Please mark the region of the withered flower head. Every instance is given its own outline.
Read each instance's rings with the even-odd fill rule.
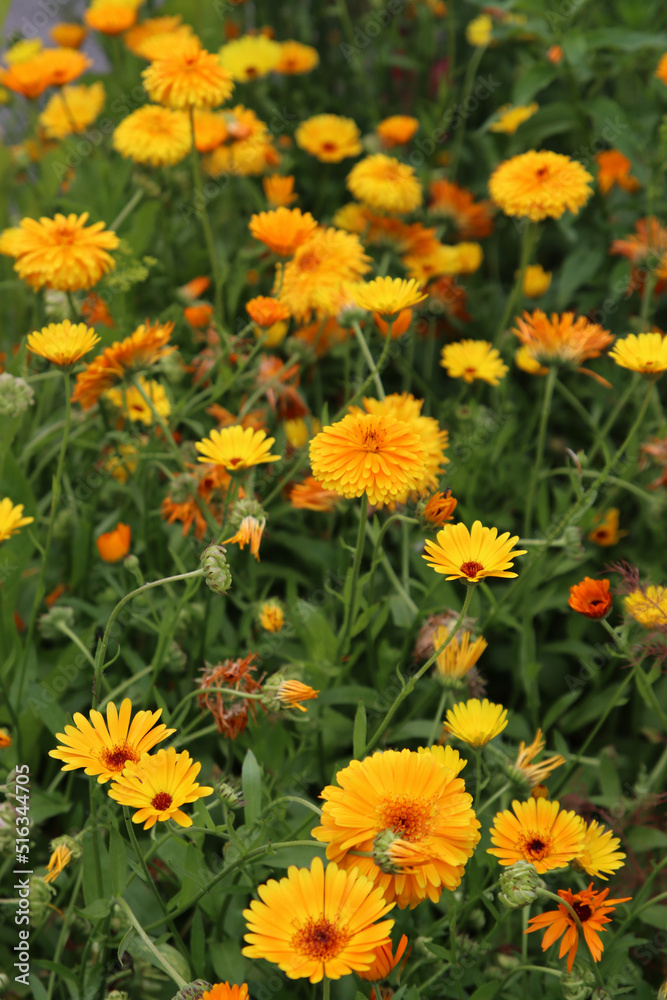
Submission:
[[[247,727],[249,712],[256,721],[256,699],[244,698],[243,694],[261,694],[261,679],[257,680],[252,676],[256,669],[253,664],[256,654],[250,653],[242,658],[229,658],[216,665],[207,664],[198,683],[201,689],[197,701],[202,709],[208,709],[214,717],[219,733],[234,741]],[[238,696],[215,690],[220,688],[231,689],[239,692]]]

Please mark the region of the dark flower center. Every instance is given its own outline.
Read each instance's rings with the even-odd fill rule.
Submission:
[[[461,572],[470,578],[474,578],[478,573],[484,569],[484,565],[476,561],[469,561],[462,564],[460,568]]]
[[[572,907],[582,923],[586,922],[592,916],[593,910],[589,905],[578,902],[573,902]]]
[[[291,946],[293,950],[305,954],[310,958],[325,962],[337,956],[344,947],[349,938],[349,932],[322,916],[316,920],[310,918],[306,924],[298,930],[292,939]]]
[[[111,748],[107,748],[103,750],[100,756],[100,760],[108,770],[121,772],[128,761],[135,761],[139,760],[139,754],[131,747],[127,743],[120,745],[116,745]]]
[[[166,792],[159,792],[152,800],[151,804],[156,811],[161,812],[166,811],[172,804],[172,796]]]

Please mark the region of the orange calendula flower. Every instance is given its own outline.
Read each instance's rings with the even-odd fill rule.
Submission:
[[[667,230],[654,215],[646,218],[639,219],[635,225],[635,232],[622,239],[615,239],[611,246],[610,253],[624,256],[631,262],[635,264],[642,262],[650,255],[657,254],[662,255],[667,249]]]
[[[24,504],[14,505],[10,499],[6,497],[0,500],[0,542],[6,541],[13,535],[18,533],[21,528],[28,524],[33,523],[34,517],[23,517]]]
[[[612,149],[598,152],[595,157],[598,168],[597,183],[602,194],[608,194],[612,187],[616,185],[626,191],[631,192],[641,189],[641,184],[638,179],[630,175],[631,161],[617,149]]]
[[[541,729],[538,729],[535,738],[531,744],[527,745],[524,740],[520,742],[516,760],[510,767],[508,772],[510,777],[518,783],[526,783],[530,788],[533,795],[535,788],[543,788],[543,783],[555,769],[565,763],[565,758],[561,755],[555,755],[537,763],[533,763],[534,758],[544,750],[545,743]]]
[[[296,130],[295,139],[298,146],[322,162],[339,162],[346,157],[355,156],[362,152],[359,129],[352,119],[331,114],[320,114],[303,121]]]
[[[561,62],[564,54],[561,45],[555,44],[550,46],[546,54],[548,60],[553,64],[557,64]]]
[[[199,40],[195,37],[176,50],[173,54],[162,59],[156,59],[142,74],[145,88],[152,100],[177,110],[192,108],[213,108],[230,98],[234,86],[231,75],[221,64],[218,57],[202,49]]]
[[[293,175],[288,175],[284,176],[277,174],[273,174],[262,179],[264,193],[270,205],[275,208],[280,207],[287,207],[297,199],[297,195],[294,192],[294,183],[295,179]]]
[[[181,15],[167,15],[144,20],[126,32],[124,42],[127,48],[136,55],[143,55],[142,49],[143,43],[157,36],[161,37],[171,34],[177,34],[185,28],[190,37],[194,34],[189,25],[183,26]]]
[[[479,840],[479,823],[472,808],[472,797],[465,791],[465,782],[430,753],[418,753],[406,750],[377,752],[362,761],[355,760],[336,774],[337,785],[327,786],[320,795],[324,802],[320,826],[311,831],[316,840],[327,843],[327,856],[346,869],[356,868],[379,886],[387,900],[396,900],[400,908],[413,907],[425,899],[439,901],[443,888],[453,892],[460,883],[466,864]],[[373,857],[361,856],[353,852],[373,852]],[[407,863],[396,864],[399,854]]]
[[[49,75],[51,86],[63,86],[78,78],[88,69],[92,67],[92,60],[86,55],[74,49],[62,47],[51,49],[45,49],[38,58],[41,62],[44,72]]]
[[[373,312],[373,319],[375,324],[382,336],[387,336],[391,326],[391,339],[398,339],[404,335],[410,327],[413,317],[413,309],[402,309],[393,320],[387,321],[378,312]]]
[[[535,101],[526,106],[519,106],[505,105],[499,109],[497,113],[498,117],[489,127],[491,132],[513,135],[521,125],[535,114],[539,110],[539,106]]]
[[[129,552],[131,541],[131,530],[129,526],[121,522],[119,522],[115,529],[99,536],[96,540],[98,551],[101,557],[105,562],[114,563],[123,559]]]
[[[84,11],[84,20],[89,27],[104,34],[112,36],[118,35],[132,27],[137,19],[137,4],[127,3],[116,0],[93,0],[93,4]]]
[[[194,444],[200,454],[198,461],[222,465],[229,471],[243,470],[261,463],[279,461],[281,456],[271,455],[270,450],[276,439],[267,436],[265,431],[235,425],[221,430],[212,430],[210,436]]]
[[[655,77],[660,80],[667,85],[667,52],[661,56],[658,65],[654,74]]]
[[[278,881],[272,879],[257,889],[261,901],[251,900],[249,909],[243,912],[248,927],[243,954],[251,958],[263,958],[277,965],[291,979],[307,978],[314,984],[325,978],[337,979],[354,971],[365,971],[372,966],[377,949],[389,943],[394,920],[379,921],[394,905],[385,901],[380,889],[358,872],[341,870],[335,863],[330,863],[325,870],[321,858],[315,857],[309,869],[289,868],[287,877]]]
[[[63,368],[69,368],[78,361],[96,345],[100,340],[93,329],[88,327],[84,323],[74,325],[67,319],[59,323],[51,323],[40,331],[29,334],[27,342],[29,350],[34,354],[38,355]]]
[[[363,309],[376,312],[386,318],[396,318],[401,311],[415,306],[426,298],[426,293],[422,292],[418,281],[386,277],[378,277],[369,282],[350,286],[349,292],[355,303]]]
[[[429,210],[433,215],[450,220],[459,239],[479,239],[490,235],[493,228],[493,204],[489,201],[475,202],[473,195],[465,189],[446,179],[436,179],[429,184],[430,199]]]
[[[325,487],[349,498],[360,497],[365,493],[373,505],[387,503],[419,487],[423,479],[425,470],[425,448],[408,423],[388,415],[360,414],[349,414],[340,421],[323,429],[310,443],[310,457],[313,474]]]
[[[479,637],[471,643],[471,633],[467,631],[462,631],[460,641],[456,634],[444,650],[437,657],[435,665],[435,672],[438,678],[444,685],[457,687],[458,683],[478,660],[486,648],[488,644],[483,637]],[[438,650],[448,637],[449,631],[440,625],[435,631],[433,642],[434,651]]]
[[[12,740],[11,736],[8,731],[4,728],[0,728],[0,749],[6,749],[12,745]]]
[[[175,111],[159,105],[145,105],[125,117],[114,131],[112,141],[114,148],[123,156],[136,162],[153,166],[170,166],[179,162],[189,153],[192,144],[191,129],[187,114],[181,111]]]
[[[43,217],[38,220],[25,217],[16,228],[5,230],[0,236],[0,253],[15,258],[14,271],[35,290],[45,287],[62,291],[76,291],[89,288],[96,284],[102,276],[115,267],[115,262],[108,252],[118,246],[119,240],[114,232],[106,231],[104,222],[98,222],[86,228],[88,212],[79,216],[72,214],[65,216],[59,213],[52,219]]]
[[[288,75],[297,75],[309,72],[319,64],[319,54],[314,47],[292,40],[288,40],[280,43],[280,53],[278,61],[274,67],[276,72]]]
[[[405,115],[394,115],[380,121],[376,127],[376,131],[385,147],[390,148],[397,145],[402,145],[408,142],[416,133],[419,127],[419,122],[416,118]]]
[[[613,832],[604,828],[601,824],[594,820],[587,824],[581,819],[584,830],[584,842],[583,849],[573,862],[573,867],[593,877],[597,877],[606,881],[608,875],[623,867],[626,855],[618,850],[620,839],[613,836]]]
[[[222,544],[226,545],[231,544],[238,544],[242,551],[246,544],[250,544],[251,553],[259,562],[259,552],[261,541],[266,523],[266,518],[262,517],[258,518],[250,513],[242,518],[237,531],[229,538],[225,540]]]
[[[201,995],[201,1000],[248,1000],[248,988],[247,984],[234,985],[230,986],[229,981],[222,983],[218,983],[213,985],[210,990],[206,990]]]
[[[394,953],[391,942],[379,947],[376,951],[373,963],[369,969],[365,971],[356,973],[360,978],[372,982],[377,982],[387,979],[393,970],[399,963],[406,949],[408,942],[407,936],[403,934],[400,939]]]
[[[184,317],[190,325],[196,329],[203,329],[209,326],[212,320],[214,313],[214,306],[208,303],[201,303],[184,307]]]
[[[296,320],[308,322],[314,312],[319,318],[327,318],[336,315],[347,299],[346,287],[350,283],[358,282],[370,269],[370,258],[365,252],[359,238],[355,235],[331,227],[326,229],[317,228],[310,237],[298,247],[292,260],[284,266],[282,286],[279,296]]]
[[[496,386],[509,370],[500,357],[499,351],[486,341],[467,339],[459,342],[448,344],[442,348],[440,365],[445,368],[449,377],[454,378],[463,378],[466,383],[470,384],[476,380],[482,380]]]
[[[246,305],[246,309],[251,319],[260,327],[268,329],[282,320],[287,320],[289,317],[289,311],[285,305],[276,299],[268,296],[259,296],[250,300]]]
[[[103,325],[113,328],[115,323],[104,300],[94,292],[90,292],[83,301],[81,305],[81,314],[86,321],[90,326]]]
[[[115,342],[100,355],[87,365],[86,370],[78,375],[72,397],[72,402],[79,402],[84,410],[90,409],[105,391],[134,374],[138,374],[154,365],[176,349],[168,344],[173,329],[173,323],[159,324],[146,323],[139,326],[130,336],[119,342]]]
[[[649,379],[657,380],[667,369],[667,336],[656,332],[631,334],[624,338],[617,340],[609,354],[617,365],[640,373]]]
[[[571,906],[577,915],[583,930],[584,938],[594,962],[600,962],[604,946],[599,933],[607,929],[604,925],[611,922],[610,914],[615,910],[617,904],[630,901],[632,897],[607,899],[609,888],[599,892],[594,890],[592,881],[587,889],[573,894],[571,890],[558,890],[558,895]],[[542,943],[543,952],[562,936],[559,952],[559,959],[567,953],[567,970],[571,972],[577,953],[579,941],[579,929],[570,911],[560,904],[557,910],[546,912],[530,919],[527,933],[542,930],[546,931]]]
[[[52,27],[49,33],[54,42],[59,46],[72,49],[79,49],[87,35],[87,29],[83,25],[72,22],[59,22]]]
[[[495,815],[490,841],[495,845],[486,852],[497,857],[501,865],[511,865],[520,860],[524,860],[534,864],[538,873],[565,867],[582,852],[584,844],[584,832],[579,817],[572,811],[560,810],[560,803],[541,798],[531,798],[524,802],[512,801],[513,812],[506,810]]]
[[[492,174],[489,183],[489,190],[494,201],[507,216],[526,217],[535,222],[548,218],[560,218],[566,210],[576,213],[585,205],[592,193],[590,183],[594,180],[581,164],[565,155],[544,150],[540,151],[531,150],[501,163]]]
[[[531,313],[524,311],[523,318],[516,318],[516,326],[512,331],[528,350],[533,360],[539,363],[564,364],[579,366],[585,360],[597,357],[613,342],[614,338],[610,332],[582,317],[575,317],[575,313],[567,312],[562,314],[552,313],[550,318],[541,310],[536,310]]]
[[[312,687],[294,679],[288,679],[281,682],[276,691],[276,696],[285,707],[294,708],[306,713],[306,709],[299,703],[305,700],[312,700],[316,699],[320,692]]]
[[[596,525],[587,536],[588,540],[601,547],[609,547],[615,545],[621,537],[627,534],[627,531],[619,531],[619,508],[610,508],[601,519],[599,514],[596,518]]]
[[[354,166],[347,178],[347,187],[357,200],[377,211],[401,214],[413,211],[422,204],[422,189],[413,167],[394,158],[381,153],[368,156]]]
[[[60,140],[72,134],[83,132],[87,127],[95,121],[104,106],[106,95],[104,86],[100,81],[89,86],[68,86],[63,88],[61,92],[53,95],[39,116],[39,121],[47,138]]]
[[[447,489],[446,491],[433,494],[420,508],[420,516],[431,525],[438,527],[451,520],[458,501],[451,494],[451,490]]]
[[[485,527],[477,519],[470,530],[461,522],[453,525],[446,524],[438,534],[436,541],[426,540],[424,557],[437,573],[446,575],[447,580],[461,579],[467,582],[476,583],[489,576],[504,578],[515,578],[517,574],[509,571],[513,565],[513,559],[526,553],[526,550],[517,550],[512,547],[518,540],[518,536],[510,536],[509,531],[498,536],[498,529]]]
[[[337,491],[326,489],[312,476],[308,476],[304,481],[293,485],[288,492],[288,498],[292,506],[297,509],[302,509],[325,513],[333,511],[340,502],[340,496]]]
[[[129,761],[137,761],[157,744],[175,733],[176,729],[169,729],[162,723],[156,725],[162,713],[162,709],[152,712],[144,710],[137,712],[132,719],[132,702],[127,698],[121,703],[120,712],[111,701],[106,710],[106,721],[100,712],[91,709],[90,721],[78,712],[73,715],[74,725],[65,726],[65,732],[55,734],[61,744],[54,750],[49,751],[49,756],[65,762],[61,770],[68,771],[83,768],[87,775],[96,776],[99,783],[104,783],[120,774]]]
[[[229,133],[226,119],[223,114],[207,110],[195,109],[194,114],[194,137],[196,150],[201,153],[208,153],[216,148],[227,139]]]
[[[264,243],[271,250],[279,256],[287,257],[293,255],[297,249],[313,234],[317,227],[317,223],[310,213],[302,213],[300,209],[289,209],[285,207],[280,207],[272,211],[260,213],[252,216],[249,225],[250,231],[254,238]]]
[[[612,607],[612,597],[609,592],[610,584],[609,579],[596,580],[586,576],[583,581],[570,587],[570,595],[568,603],[571,608],[587,617],[595,619],[606,617]]]
[[[156,754],[145,754],[137,761],[128,761],[122,773],[116,776],[108,792],[109,796],[120,804],[128,806],[137,810],[131,818],[134,823],[144,823],[144,830],[152,828],[156,822],[172,820],[182,827],[192,826],[192,819],[180,809],[182,805],[213,794],[214,788],[200,785],[196,780],[202,763],[194,762],[187,751],[177,752],[174,747],[158,750]]]

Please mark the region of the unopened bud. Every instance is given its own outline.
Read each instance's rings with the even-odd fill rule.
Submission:
[[[197,979],[181,988],[174,996],[171,1000],[199,1000],[205,992],[212,990],[212,985],[206,981],[201,979]]]
[[[4,371],[0,376],[0,416],[8,418],[19,418],[34,403],[34,391],[23,378],[16,377]]]
[[[39,621],[39,629],[44,638],[48,640],[53,640],[58,638],[63,635],[63,627],[69,630],[73,629],[75,622],[74,611],[72,607],[64,605],[56,605],[40,616]]]
[[[376,835],[373,842],[373,860],[383,873],[394,875],[402,874],[403,869],[392,858],[389,851],[391,845],[403,838],[390,829],[385,829]]]
[[[593,971],[576,963],[570,973],[564,973],[561,979],[561,988],[563,1000],[588,1000],[592,994],[595,978]]]
[[[537,889],[539,882],[539,876],[534,865],[523,860],[519,860],[504,870],[499,878],[500,890],[498,894],[498,900],[508,909],[522,908],[532,903],[537,897]]]
[[[223,595],[229,590],[232,584],[232,575],[226,560],[226,550],[222,545],[211,544],[203,552],[201,558],[201,564],[208,587],[215,593]]]

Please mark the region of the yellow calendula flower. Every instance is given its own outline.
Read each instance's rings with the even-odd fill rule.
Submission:
[[[417,281],[386,277],[378,277],[369,282],[357,284],[350,287],[350,294],[355,302],[363,309],[379,313],[383,317],[394,318],[404,309],[410,308],[426,298],[426,293],[422,292],[421,287]]]
[[[266,75],[277,67],[281,57],[281,45],[262,34],[258,35],[247,35],[229,42],[221,47],[218,54],[221,65],[228,71],[234,81],[239,82],[246,82],[256,80]]]
[[[25,38],[17,42],[5,51],[2,56],[3,61],[10,66],[25,62],[31,60],[42,52],[43,48],[43,44],[40,38],[29,39]]]
[[[523,280],[523,292],[526,297],[533,298],[538,298],[545,294],[551,285],[552,273],[545,271],[541,265],[537,264],[526,267]]]
[[[272,879],[257,889],[260,900],[253,900],[243,914],[248,926],[243,954],[251,958],[262,958],[277,965],[291,979],[307,978],[314,983],[370,969],[377,949],[389,943],[394,920],[380,921],[395,904],[386,902],[380,889],[358,872],[341,870],[335,863],[330,863],[325,870],[321,858],[315,857],[309,869],[290,866],[287,876],[279,881]]]
[[[445,368],[449,377],[454,378],[461,378],[469,384],[476,380],[482,380],[496,386],[509,370],[500,357],[499,351],[486,341],[466,339],[462,341],[449,344],[442,348],[440,365]]]
[[[477,47],[483,47],[488,45],[492,38],[493,22],[491,17],[486,14],[482,14],[469,22],[465,31],[466,39],[470,45]]]
[[[423,196],[422,188],[413,167],[383,153],[379,153],[366,157],[354,166],[347,178],[347,187],[356,199],[376,211],[401,214],[413,211],[421,205]]]
[[[24,505],[20,504],[14,505],[10,499],[5,497],[0,502],[0,542],[5,541],[18,532],[22,527],[33,522],[35,518],[23,516]]]
[[[483,746],[500,733],[507,726],[507,710],[501,705],[492,703],[487,700],[471,699],[464,703],[459,702],[446,712],[446,729],[459,739],[475,747]]]
[[[182,827],[192,826],[192,819],[180,809],[182,805],[213,794],[214,788],[200,785],[196,780],[202,763],[194,762],[187,751],[177,752],[174,747],[158,750],[156,754],[145,754],[137,761],[129,761],[121,774],[116,776],[108,792],[109,796],[117,802],[137,810],[132,817],[133,823],[144,823],[144,829],[150,829],[158,822],[172,820]]]
[[[82,850],[76,838],[66,836],[62,836],[52,841],[50,847],[52,852],[49,860],[47,864],[47,875],[42,879],[48,884],[55,880],[72,860],[79,860],[82,855]]]
[[[467,764],[467,760],[461,758],[459,751],[454,748],[450,745],[435,744],[429,747],[418,747],[418,754],[429,754],[433,755],[439,764],[448,768],[457,776]]]
[[[314,47],[292,40],[288,40],[280,43],[280,57],[274,68],[276,72],[288,75],[297,75],[309,72],[319,64],[319,54]]]
[[[240,425],[234,425],[220,430],[212,430],[209,437],[195,443],[196,450],[200,452],[199,461],[223,466],[229,471],[238,471],[267,462],[279,461],[281,456],[270,454],[271,446],[275,443],[275,439],[267,436],[265,431],[254,429],[250,427],[244,428]]]
[[[186,112],[149,104],[138,109],[125,117],[114,131],[112,141],[114,148],[124,157],[139,163],[157,167],[164,166],[171,166],[179,162],[191,151],[192,139],[190,123]]]
[[[448,686],[458,686],[459,682],[479,659],[488,644],[484,638],[480,637],[471,642],[471,633],[464,630],[459,641],[458,636],[453,637],[446,648],[438,655],[435,665],[435,671],[438,678],[442,683]],[[439,625],[435,632],[433,643],[434,651],[440,648],[449,635],[448,630]]]
[[[667,628],[667,587],[649,585],[632,592],[622,599],[626,612],[640,624],[647,628]]]
[[[545,745],[541,729],[538,729],[535,738],[531,744],[527,745],[524,740],[520,742],[516,760],[507,767],[506,772],[510,778],[518,784],[527,785],[532,790],[543,783],[555,769],[565,763],[565,758],[561,755],[555,755],[537,763],[533,763],[535,757],[539,755],[544,749]]]
[[[52,96],[39,116],[39,122],[48,138],[60,140],[72,134],[81,133],[94,122],[104,107],[106,96],[104,85],[99,81],[89,86],[68,86]]]
[[[608,880],[607,876],[613,873],[624,866],[625,854],[619,851],[620,839],[614,836],[612,830],[606,830],[603,825],[594,820],[587,824],[583,818],[580,821],[584,830],[584,841],[582,849],[573,862],[574,868],[587,874],[592,877]]]
[[[82,323],[73,325],[67,318],[60,323],[52,323],[45,327],[39,332],[34,332],[28,335],[28,349],[32,352],[63,368],[69,368],[78,361],[95,346],[100,342],[100,338],[96,335],[95,330]]]
[[[609,351],[609,355],[617,365],[640,373],[650,380],[657,380],[667,369],[667,337],[657,331],[647,333],[631,334],[624,338],[616,340],[613,349]]]
[[[448,580],[461,579],[470,583],[476,583],[488,576],[512,578],[518,575],[510,571],[513,566],[513,559],[526,553],[526,550],[517,550],[512,547],[518,540],[518,536],[510,536],[509,531],[498,536],[498,529],[485,527],[477,519],[470,530],[461,522],[454,524],[446,524],[436,537],[436,541],[426,540],[424,557],[437,573],[445,575]]]
[[[498,118],[490,126],[490,131],[498,133],[514,134],[520,126],[531,117],[539,110],[539,105],[535,102],[525,106],[519,106],[505,105],[498,110]]]
[[[275,600],[270,600],[265,602],[260,606],[258,619],[260,625],[264,630],[272,633],[281,631],[285,621],[284,611],[280,603]]]
[[[124,416],[128,416],[131,421],[152,425],[155,419],[153,411],[157,412],[160,417],[167,418],[172,410],[163,385],[153,380],[148,380],[139,375],[138,381],[142,391],[134,385],[121,389],[109,389],[105,396]]]
[[[339,162],[346,157],[355,156],[362,152],[359,128],[352,119],[331,114],[321,114],[307,119],[299,125],[295,133],[295,141],[299,147],[314,156],[322,162]]]
[[[531,150],[501,163],[492,174],[489,181],[489,190],[492,198],[507,216],[526,217],[535,222],[548,218],[560,218],[566,210],[576,214],[586,203],[591,195],[593,178],[580,163],[565,155],[546,150]]]

